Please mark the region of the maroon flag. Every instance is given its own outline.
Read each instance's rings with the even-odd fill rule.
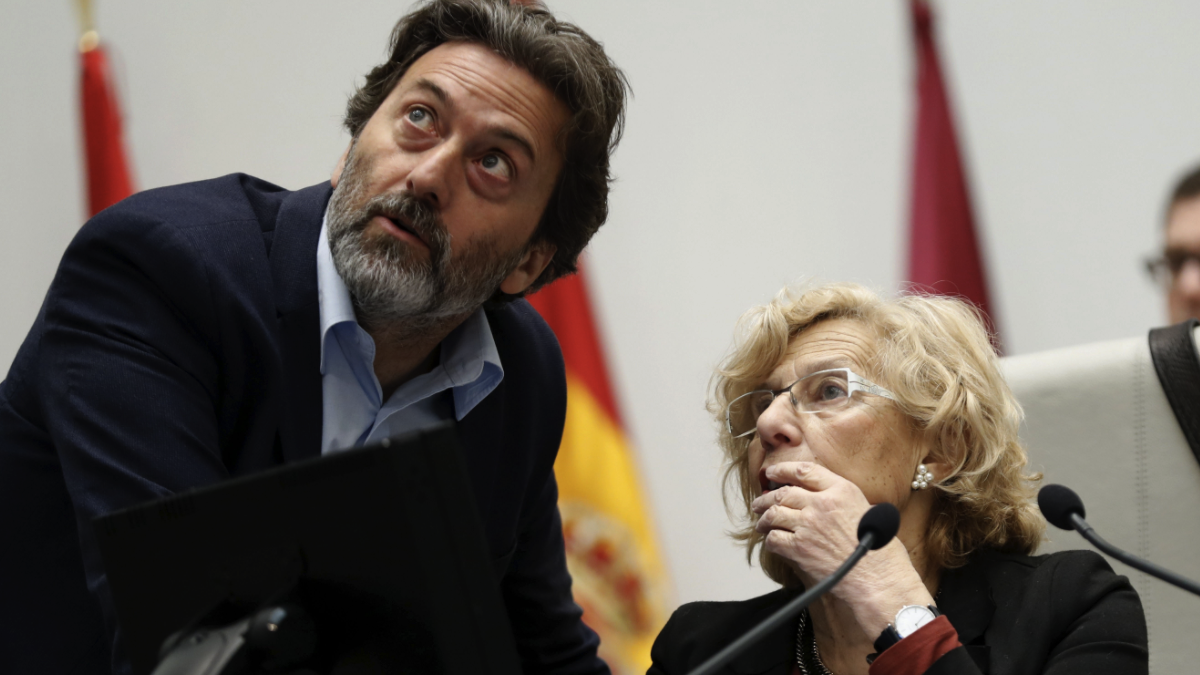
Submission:
[[[915,136],[908,279],[916,291],[960,296],[974,303],[986,316],[995,331],[983,260],[976,235],[973,213],[946,89],[934,39],[932,11],[926,0],[910,0],[917,60],[917,116]]]
[[[124,148],[122,125],[118,103],[112,86],[107,57],[103,47],[95,43],[92,32],[93,42],[81,51],[81,111],[84,141],[89,217],[133,193],[133,188]]]

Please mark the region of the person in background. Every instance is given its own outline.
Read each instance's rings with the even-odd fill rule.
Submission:
[[[888,545],[868,554],[839,584],[789,623],[762,638],[733,661],[729,672],[815,675],[1032,674],[1147,674],[1147,632],[1141,604],[1132,586],[1093,551],[1072,551],[1034,557],[1046,523],[1030,501],[1039,475],[1026,473],[1027,455],[1017,436],[1022,411],[1000,373],[997,356],[976,310],[954,298],[911,295],[888,300],[854,284],[831,284],[796,293],[787,292],[743,317],[736,345],[715,375],[710,408],[718,418],[727,478],[740,496],[747,523],[735,536],[746,543],[748,558],[757,548],[762,570],[782,588],[761,597],[735,602],[696,602],[679,607],[653,645],[651,675],[684,675],[789,602],[807,587],[830,575],[855,549],[859,519],[874,503],[891,502],[901,511],[900,532]]]
[[[388,59],[372,70],[348,102],[344,123],[352,138],[329,181],[293,192],[244,174],[142,192],[101,212],[84,226],[66,251],[42,308],[0,389],[0,672],[13,673],[128,673],[111,595],[90,523],[95,517],[154,499],[448,421],[456,422],[496,573],[525,673],[598,674],[608,671],[571,595],[553,469],[565,419],[565,376],[558,342],[523,296],[575,269],[577,256],[607,217],[609,159],[621,135],[628,83],[599,43],[572,24],[558,21],[544,8],[494,0],[432,0],[419,5],[393,28]]]
[[[1180,178],[1172,192],[1166,208],[1163,251],[1161,255],[1147,261],[1147,268],[1152,277],[1166,289],[1169,323],[1175,324],[1190,318],[1200,318],[1200,166],[1196,166]]]

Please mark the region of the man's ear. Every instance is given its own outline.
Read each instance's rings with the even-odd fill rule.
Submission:
[[[534,283],[551,261],[556,251],[556,246],[546,241],[540,241],[530,246],[522,260],[516,267],[500,284],[500,289],[503,293],[514,295],[522,293]]]
[[[340,156],[333,170],[331,177],[331,181],[332,187],[336,188],[344,170],[348,155],[353,145],[353,140],[351,142]]]

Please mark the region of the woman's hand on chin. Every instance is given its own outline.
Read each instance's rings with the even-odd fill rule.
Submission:
[[[782,462],[767,468],[766,475],[769,480],[782,486],[763,494],[752,502],[751,509],[760,516],[756,530],[765,535],[765,548],[791,561],[815,581],[830,575],[853,551],[858,544],[857,531],[860,519],[870,506],[862,492],[856,485],[823,467],[809,462]]]
[[[752,502],[752,510],[760,516],[755,529],[765,535],[764,546],[770,551],[787,559],[815,581],[828,577],[848,558],[858,544],[857,532],[860,519],[871,505],[855,484],[821,466],[807,462],[782,462],[767,468],[768,480],[783,486],[764,494]],[[860,626],[868,636],[876,636],[884,630],[902,606],[933,604],[933,599],[913,565],[903,544],[894,538],[888,545],[868,555],[830,592],[850,606]]]

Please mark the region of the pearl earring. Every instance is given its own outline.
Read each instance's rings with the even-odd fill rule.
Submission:
[[[912,483],[912,491],[926,489],[934,477],[933,474],[928,471],[924,464],[917,466],[917,472],[915,479]]]

